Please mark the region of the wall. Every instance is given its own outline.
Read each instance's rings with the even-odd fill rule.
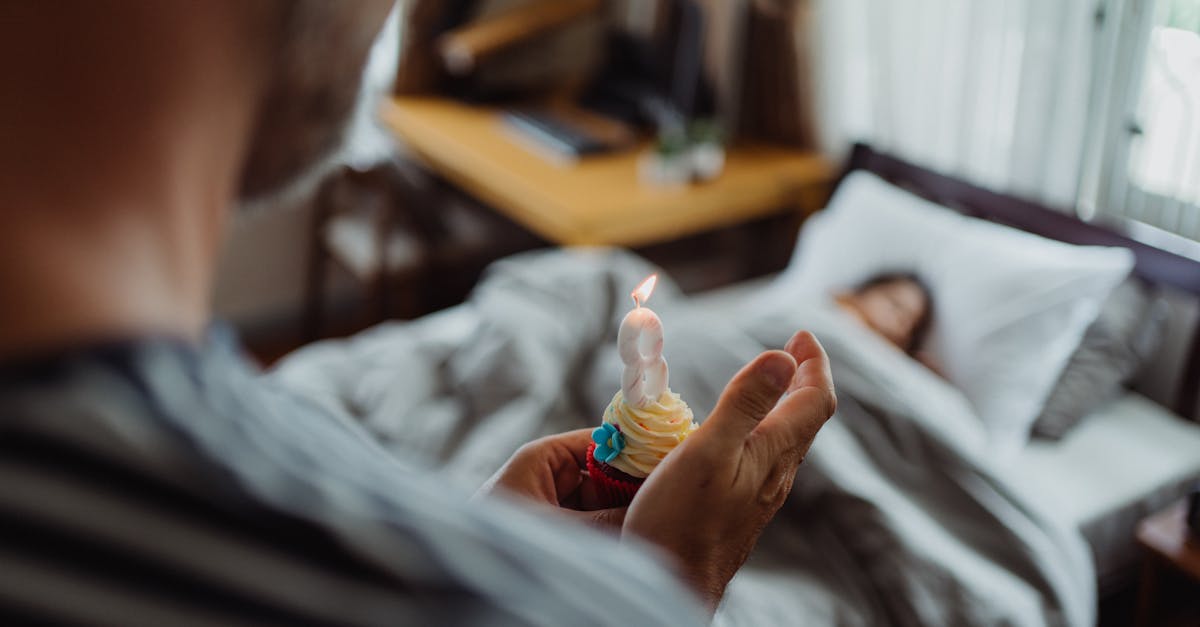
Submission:
[[[215,315],[230,321],[246,331],[256,331],[267,327],[293,325],[298,320],[303,300],[308,234],[312,216],[311,205],[305,201],[298,206],[270,208],[238,213],[233,216],[218,268],[214,300]]]

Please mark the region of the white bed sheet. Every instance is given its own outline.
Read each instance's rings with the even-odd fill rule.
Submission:
[[[1139,520],[1183,496],[1190,484],[1200,478],[1200,425],[1182,419],[1147,398],[1131,392],[1089,416],[1060,442],[1032,441],[1011,468],[1012,483],[1038,501],[1049,504],[1048,510],[1078,525],[1091,546],[1101,582],[1114,582],[1124,577],[1139,558],[1133,535]]]
[[[804,303],[790,297],[769,307],[751,300],[760,282],[681,304],[670,281],[661,283],[656,305],[669,322],[675,383],[695,407],[712,408],[728,376],[763,346],[781,346],[797,325],[807,325],[827,341],[847,402],[823,433],[795,490],[769,530],[755,561],[731,589],[729,608],[749,608],[750,616],[729,610],[730,622],[771,617],[776,624],[808,613],[811,599],[828,599],[832,622],[869,624],[1086,625],[1094,624],[1094,575],[1081,533],[1038,510],[993,474],[994,461],[970,444],[975,419],[963,396],[824,302]],[[278,383],[359,421],[407,463],[432,465],[453,482],[476,486],[505,462],[512,450],[536,436],[590,424],[618,383],[610,332],[623,313],[624,286],[648,274],[645,262],[622,254],[542,251],[498,263],[467,304],[409,323],[381,325],[349,339],[317,344],[283,360],[274,374]],[[927,455],[939,462],[923,468],[919,460]]]
[[[1200,424],[1187,421],[1141,395],[1131,392],[1098,410],[1058,443],[1034,439],[1011,463],[1008,476],[1013,486],[1055,515],[1079,528],[1091,546],[1101,584],[1120,581],[1139,558],[1133,534],[1139,520],[1181,497],[1192,483],[1200,479]],[[772,276],[731,285],[695,295],[694,300],[715,314],[732,314],[771,284]]]
[[[1090,546],[1102,588],[1122,582],[1140,557],[1133,536],[1138,521],[1182,496],[1193,482],[1200,480],[1200,424],[1185,421],[1158,404],[1131,391],[1091,415],[1059,442],[1034,440],[1011,462],[1007,471],[1011,485],[1053,515],[1080,529]],[[693,295],[693,302],[717,316],[732,315],[764,291],[773,277],[764,277]],[[471,316],[461,307],[454,307],[417,321],[450,336],[469,334]],[[447,342],[461,341],[464,337],[444,337]]]

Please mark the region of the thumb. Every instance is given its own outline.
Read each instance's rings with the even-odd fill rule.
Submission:
[[[732,378],[722,394],[715,408],[703,425],[691,438],[698,438],[707,445],[728,446],[740,446],[759,423],[774,407],[794,377],[797,367],[795,359],[786,352],[774,350],[765,352],[747,365]]]
[[[594,527],[613,530],[619,530],[623,524],[628,506],[588,511],[583,511],[567,509],[559,509],[563,514],[575,520]]]

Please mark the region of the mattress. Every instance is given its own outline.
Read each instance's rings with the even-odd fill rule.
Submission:
[[[1133,535],[1139,520],[1181,497],[1200,476],[1200,425],[1184,420],[1146,398],[1131,392],[1091,415],[1059,442],[1032,441],[1011,468],[1013,484],[1049,510],[1078,526],[1091,546],[1102,587],[1120,582],[1139,558]]]

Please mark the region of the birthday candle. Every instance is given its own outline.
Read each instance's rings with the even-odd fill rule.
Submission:
[[[618,332],[618,348],[620,357],[625,366],[622,378],[622,390],[626,403],[635,407],[645,407],[655,403],[668,387],[668,366],[662,355],[664,338],[662,321],[654,312],[642,305],[650,296],[658,279],[656,273],[644,280],[631,294],[636,306],[623,319]]]

